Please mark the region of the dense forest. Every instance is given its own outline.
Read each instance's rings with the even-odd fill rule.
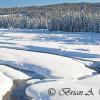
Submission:
[[[100,32],[100,4],[94,3],[66,3],[62,4],[58,4],[45,6],[38,6],[26,7],[16,8],[18,7],[12,8],[0,8],[0,28],[6,28],[15,29],[19,28],[24,29],[32,29],[36,28],[43,29],[47,29],[53,31],[60,31],[77,32]]]

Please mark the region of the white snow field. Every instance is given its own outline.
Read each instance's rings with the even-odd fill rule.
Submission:
[[[26,92],[27,96],[31,97],[34,100],[89,100],[87,99],[95,100],[99,100],[100,96],[99,94],[100,90],[99,91],[100,87],[99,85],[100,81],[100,77],[99,73],[100,69],[100,34],[98,33],[87,33],[79,32],[81,33],[59,32],[50,32],[46,30],[13,30],[1,29],[0,32],[0,73],[5,76],[4,79],[6,78],[10,79],[9,84],[11,84],[7,91],[9,91],[12,85],[13,80],[20,79],[30,79],[26,82],[28,85],[25,92]],[[67,95],[68,89],[62,90],[61,89],[64,88],[70,88],[73,92],[74,90],[80,94],[79,91],[83,91],[82,95],[76,95],[72,93],[70,95]],[[56,90],[49,92],[52,94],[53,91],[54,95],[52,97],[48,92],[49,88],[53,88]],[[35,77],[39,75],[38,79]],[[1,80],[3,76],[0,76]],[[44,77],[41,79],[42,75]],[[4,95],[6,92],[2,94]],[[36,75],[32,75],[35,74],[36,72]],[[1,81],[0,84],[1,86]]]

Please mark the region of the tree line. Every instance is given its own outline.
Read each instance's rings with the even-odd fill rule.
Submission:
[[[51,31],[59,31],[76,32],[100,32],[100,4],[94,3],[65,3],[63,4],[59,4],[44,6],[35,6],[31,7],[13,8],[1,8],[0,11],[0,28],[12,28],[17,29],[15,28],[28,29],[37,29],[35,28],[43,29],[47,29]]]

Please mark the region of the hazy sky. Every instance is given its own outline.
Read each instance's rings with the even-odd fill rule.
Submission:
[[[27,6],[40,5],[46,5],[58,3],[65,3],[69,2],[67,3],[74,2],[100,2],[100,0],[0,0],[0,8],[3,7],[14,7],[23,6]]]

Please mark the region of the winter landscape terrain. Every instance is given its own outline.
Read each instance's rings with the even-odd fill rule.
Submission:
[[[58,31],[58,32],[39,29],[30,29],[16,30],[0,29],[0,100],[90,100],[88,99],[95,100],[99,100],[100,96],[100,73],[99,75],[100,69],[100,34],[98,33],[86,32],[64,32]]]

